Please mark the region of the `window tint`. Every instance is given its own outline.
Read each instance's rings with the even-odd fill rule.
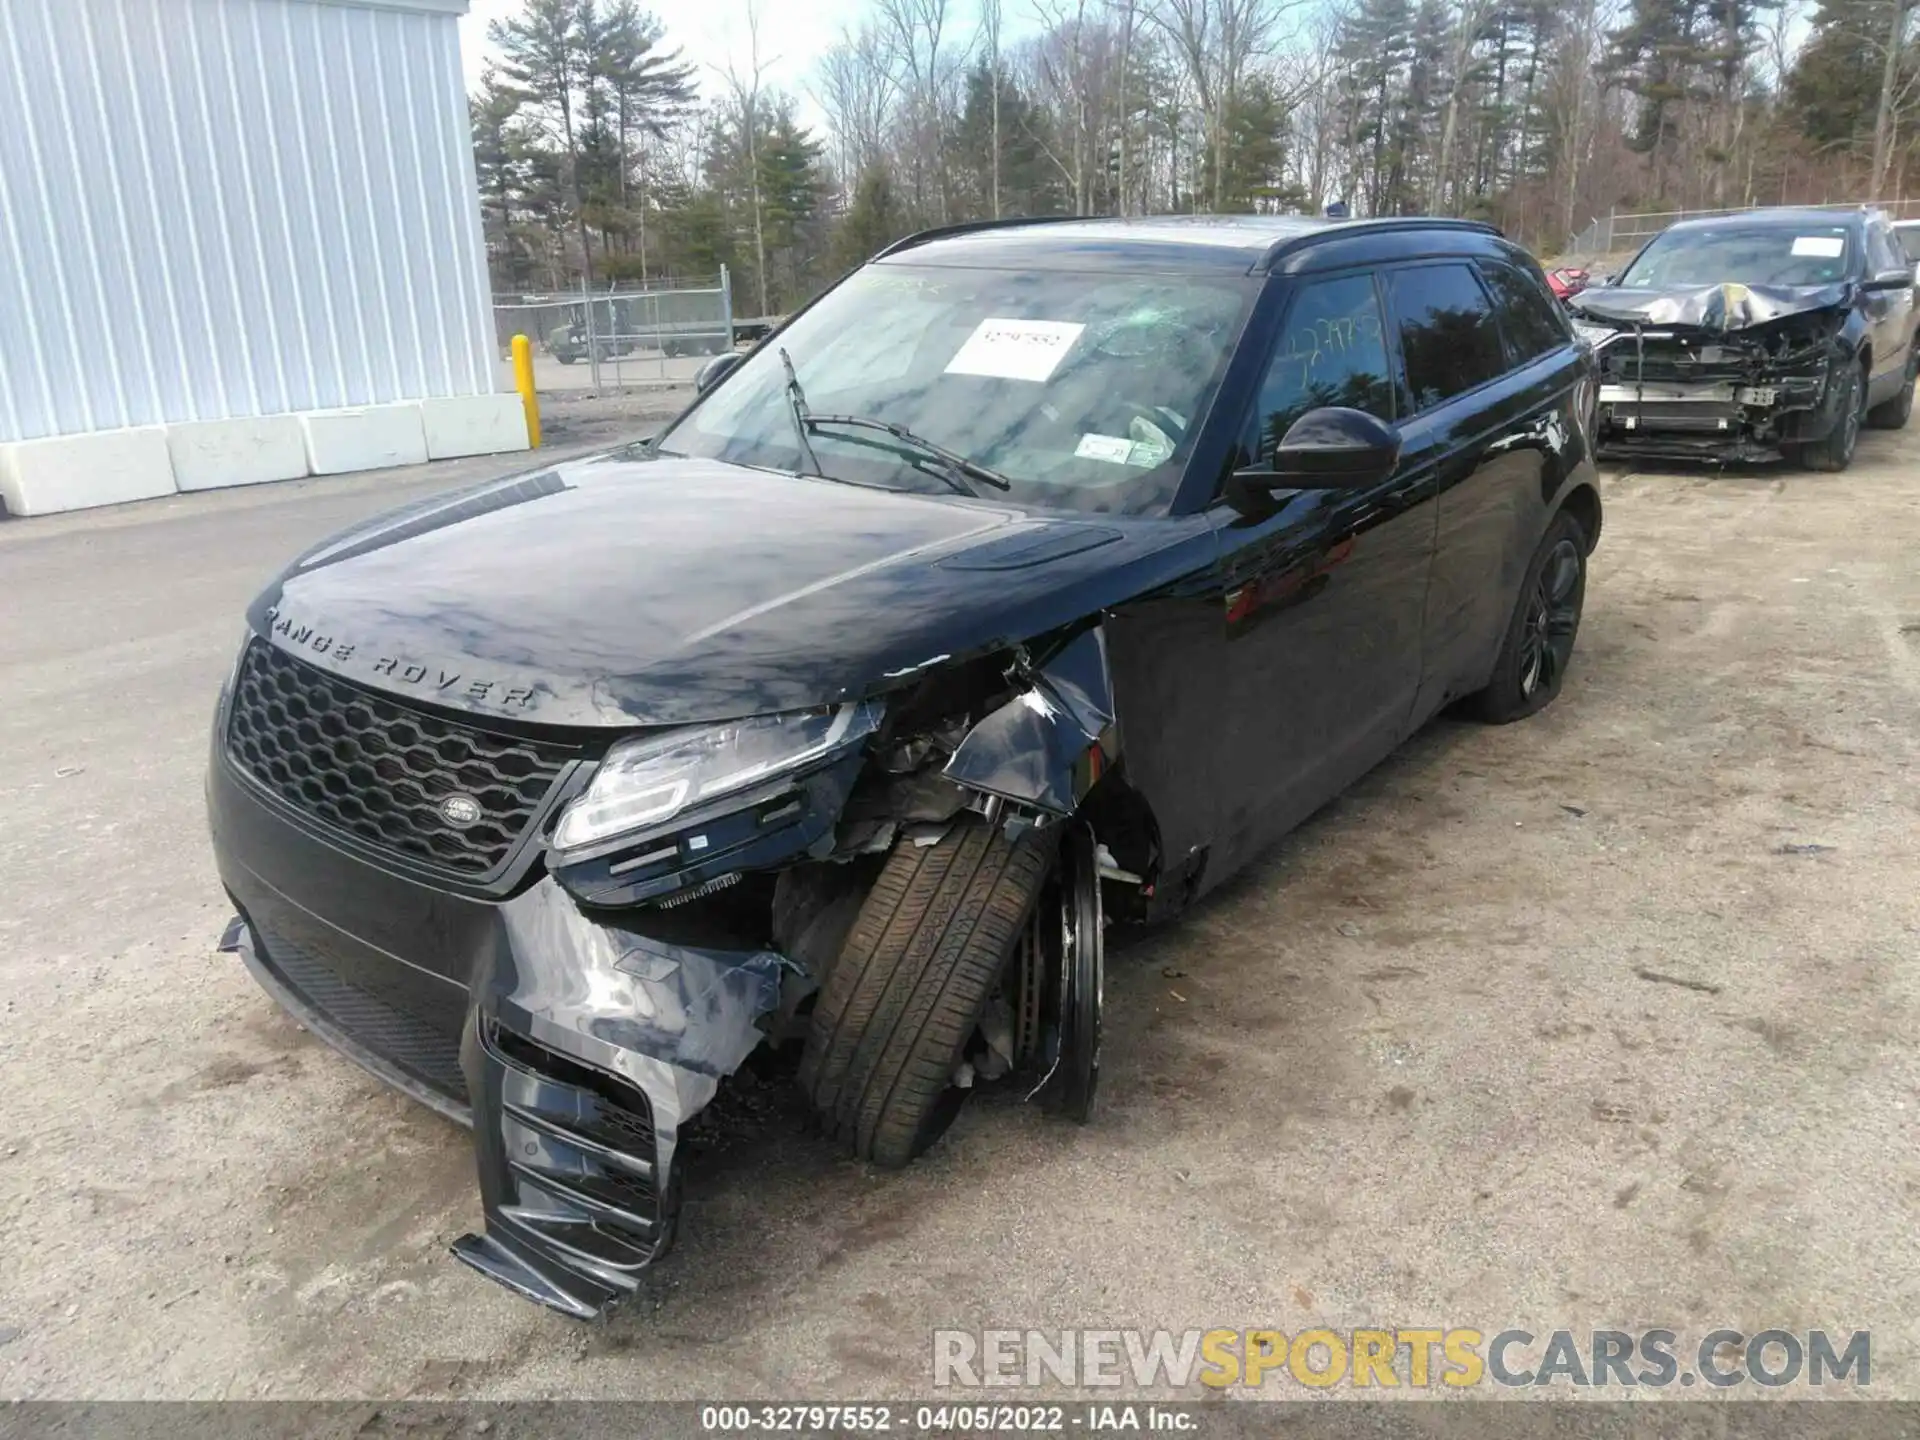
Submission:
[[[1504,264],[1485,264],[1482,273],[1492,291],[1509,352],[1516,365],[1526,363],[1567,343],[1570,335],[1560,307],[1542,282],[1518,269]]]
[[[1415,411],[1423,411],[1500,375],[1507,367],[1487,294],[1466,264],[1447,264],[1395,271],[1389,279]]]
[[[1273,358],[1261,386],[1257,408],[1245,444],[1250,456],[1270,458],[1289,427],[1310,409],[1337,405],[1362,410],[1387,420],[1393,419],[1393,392],[1378,300],[1371,275],[1356,275],[1308,283],[1295,295]]]

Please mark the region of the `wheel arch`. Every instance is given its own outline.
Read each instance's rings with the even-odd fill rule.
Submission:
[[[1556,513],[1568,513],[1580,524],[1586,537],[1585,552],[1590,555],[1597,547],[1603,527],[1603,511],[1598,490],[1592,483],[1583,480],[1570,487],[1556,509]]]

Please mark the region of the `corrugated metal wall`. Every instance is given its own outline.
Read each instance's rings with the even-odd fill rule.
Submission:
[[[495,390],[489,298],[455,16],[299,0],[0,0],[0,441],[167,421],[225,418]]]

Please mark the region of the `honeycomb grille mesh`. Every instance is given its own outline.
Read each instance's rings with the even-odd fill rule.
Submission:
[[[367,692],[301,662],[256,639],[243,660],[232,701],[228,746],[235,762],[294,809],[378,847],[467,876],[487,875],[501,864],[535,821],[573,753],[568,749],[478,730]],[[466,826],[453,825],[441,812],[442,803],[456,794],[477,802],[480,817]]]

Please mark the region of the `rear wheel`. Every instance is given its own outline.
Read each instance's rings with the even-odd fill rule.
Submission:
[[[1008,841],[1001,827],[969,815],[931,846],[903,841],[892,851],[859,913],[813,1010],[799,1080],[826,1132],[856,1157],[887,1167],[903,1166],[937,1140],[955,1118],[968,1091],[953,1084],[969,1044],[1047,878],[1056,837],[1049,829]]]
[[[1588,539],[1575,517],[1563,512],[1553,521],[1531,561],[1488,687],[1469,698],[1470,707],[1478,717],[1491,723],[1506,723],[1536,713],[1557,697],[1571,658],[1583,607]]]
[[[1868,413],[1867,420],[1871,427],[1885,429],[1904,429],[1912,415],[1917,375],[1920,375],[1920,349],[1911,349],[1903,377],[1902,387],[1896,395],[1874,407]]]
[[[1807,469],[1824,472],[1840,472],[1849,467],[1854,454],[1863,418],[1866,390],[1863,366],[1843,361],[1841,372],[1834,377],[1833,426],[1824,439],[1798,446],[1798,458]]]

